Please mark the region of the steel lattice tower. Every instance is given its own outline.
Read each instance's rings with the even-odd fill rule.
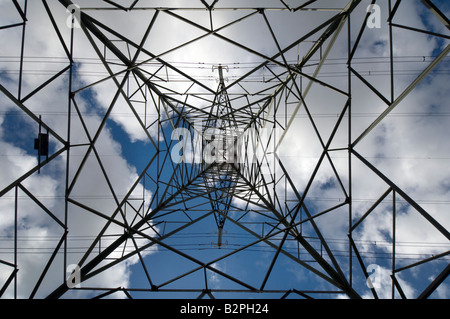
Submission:
[[[271,297],[330,298],[340,295],[357,299],[368,293],[378,299],[381,288],[369,284],[371,264],[379,263],[368,255],[384,254],[383,267],[390,270],[388,281],[391,298],[405,298],[406,274],[433,263],[430,283],[416,288],[414,298],[429,298],[445,280],[450,270],[447,257],[450,235],[444,224],[415,199],[360,148],[405,99],[438,70],[450,51],[448,44],[431,57],[422,57],[425,65],[405,87],[395,86],[399,61],[393,53],[399,38],[392,35],[395,29],[448,41],[450,36],[428,28],[411,27],[395,21],[413,1],[287,1],[241,1],[238,7],[221,1],[192,1],[184,7],[169,1],[160,4],[145,0],[125,1],[35,1],[52,33],[42,36],[56,39],[57,49],[65,54],[60,68],[33,87],[25,84],[29,44],[27,35],[33,22],[30,1],[11,1],[20,22],[1,21],[1,36],[20,33],[19,41],[5,45],[17,48],[19,72],[15,82],[0,76],[1,99],[40,131],[34,145],[38,163],[4,183],[0,192],[2,215],[14,222],[3,240],[12,244],[0,257],[0,261],[6,280],[1,283],[0,295],[58,298],[84,293],[102,297],[110,295],[154,297],[171,296],[216,297],[266,295]],[[28,253],[21,241],[22,223],[34,223],[32,218],[22,221],[20,215],[30,207],[46,218],[52,242],[46,245],[45,260],[35,264],[33,285],[22,289],[20,279]],[[387,51],[384,87],[380,88],[359,64],[362,44],[372,29],[367,26],[375,16],[369,4],[383,7],[382,21]],[[417,255],[413,262],[402,258],[398,237],[406,210],[426,224],[425,230],[442,239],[441,252]],[[104,136],[113,135],[120,117],[131,120],[138,141],[121,137],[122,147],[116,154],[102,154]],[[127,286],[98,285],[95,279],[124,264],[145,279],[137,283],[131,280]],[[360,237],[382,210],[389,225],[384,248]],[[38,188],[31,186],[33,179],[58,176],[62,186],[55,188],[57,203],[50,206]],[[111,165],[116,155],[129,152],[123,156],[136,160],[135,178],[118,180]],[[368,175],[384,190],[364,207],[353,194]],[[432,0],[422,0],[415,3],[449,30],[449,19]],[[39,104],[43,95],[57,92],[67,99],[58,105],[59,115]],[[369,94],[379,107],[371,121],[361,121],[361,108]],[[308,136],[294,164],[285,153],[295,139],[301,140]],[[220,46],[232,53],[223,62],[207,54],[219,51],[203,43]],[[108,104],[102,109],[94,105],[99,87]],[[334,67],[333,52],[345,49],[344,61]],[[296,283],[282,265],[308,279]],[[80,280],[70,288],[68,266],[76,264],[72,277]],[[141,28],[131,36],[125,31],[128,21]],[[321,94],[332,97],[325,116]],[[308,20],[303,29],[292,28],[290,22]],[[83,192],[90,178],[106,195],[93,187]],[[92,69],[94,73],[90,82],[79,75]],[[174,35],[170,23],[186,28]],[[330,233],[333,224],[343,225],[338,233]],[[82,220],[102,225],[92,229]],[[76,244],[87,235],[88,245]],[[89,61],[80,45],[89,48]],[[308,126],[308,135],[296,129]],[[0,47],[2,57],[10,52]],[[53,86],[63,80],[63,89]],[[334,198],[326,199],[331,188]],[[236,270],[237,263],[246,273]],[[261,42],[259,32],[266,34]],[[336,71],[337,77],[326,77]]]

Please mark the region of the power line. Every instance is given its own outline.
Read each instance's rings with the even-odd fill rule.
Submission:
[[[66,64],[70,61],[63,57],[52,57],[24,56],[24,63],[43,64]],[[217,63],[197,62],[166,62],[170,65],[180,69],[211,70],[212,66],[217,65]],[[389,65],[390,61],[390,57],[372,57],[358,58],[354,57],[352,61],[352,65],[367,65],[384,64]],[[403,63],[409,63],[422,64],[430,62],[436,56],[396,56],[393,61],[398,64]],[[228,66],[229,70],[252,69],[261,64],[260,60],[256,62],[239,62],[221,63]],[[83,57],[75,59],[76,61],[83,64],[96,65],[102,66],[104,63],[97,58]],[[25,67],[22,71],[24,74],[37,75],[51,75],[61,70],[27,70]],[[328,66],[347,65],[347,58],[329,58],[322,66]],[[103,76],[108,77],[109,73],[105,71],[85,71],[75,70],[79,75],[92,76]],[[390,74],[390,70],[365,70],[361,72],[364,75],[372,75],[377,76]],[[20,63],[20,57],[13,56],[0,56],[0,63]],[[341,72],[321,72],[318,77],[334,77],[347,76],[346,70]],[[152,61],[148,62],[142,61],[136,61],[140,68],[151,66],[159,69],[162,63]],[[413,75],[422,71],[421,69],[415,70],[409,69],[407,70],[396,70],[395,75]],[[190,81],[181,75],[175,76],[172,70],[171,75],[172,82],[183,80]],[[194,78],[201,80],[215,80],[213,75],[207,76],[199,75]],[[286,68],[280,65],[269,63],[262,68]],[[258,74],[247,77],[247,79],[258,79],[262,78],[263,74]],[[21,69],[13,70],[4,70],[4,73],[18,74]],[[449,74],[450,70],[437,70],[434,74]],[[314,66],[321,60],[312,58],[310,66]],[[110,58],[106,61],[113,63],[120,63],[119,59]],[[450,62],[450,57],[445,57],[441,64]],[[231,79],[239,79],[238,75],[227,75]],[[291,60],[287,63],[293,65],[297,64],[297,61]],[[303,67],[307,69],[308,65]],[[154,81],[158,81],[155,77]],[[122,67],[129,67],[124,65]]]
[[[171,247],[181,252],[192,251],[217,251],[218,249],[211,243],[201,243],[171,244]],[[424,256],[431,257],[436,256],[435,252],[422,253],[402,252],[397,251],[395,255],[395,260],[422,260]],[[16,251],[21,254],[39,254],[37,255],[52,254],[54,251],[54,247],[22,247],[18,246]],[[392,259],[392,252],[380,251],[374,249],[368,251],[366,246],[365,249],[359,251],[360,255],[365,258],[388,259]],[[245,248],[246,251],[261,253],[272,253],[276,249],[260,244]],[[285,247],[283,250],[301,259],[310,256],[303,248]],[[84,254],[90,246],[69,246],[67,250],[67,254]],[[221,247],[221,251],[234,251],[244,247],[247,245],[234,243],[229,243]],[[119,247],[115,253],[127,254],[134,251],[136,247],[131,243],[127,243],[125,247]],[[335,257],[349,257],[349,252],[346,250],[330,248]],[[445,248],[448,250],[449,244],[443,245],[414,246],[410,244],[407,248],[430,248],[428,249]],[[157,253],[170,252],[170,250],[161,246],[152,247],[145,250],[150,251]],[[0,256],[14,253],[15,249],[12,247],[0,247]],[[440,262],[450,260],[450,258],[439,258]],[[326,257],[327,253],[323,250],[322,255]],[[213,240],[217,235],[209,237]],[[372,244],[372,249],[377,245]],[[58,251],[60,255],[64,251]],[[228,239],[228,237],[224,237],[224,240]],[[96,254],[95,248],[93,254]],[[390,243],[385,245],[392,245]]]
[[[440,248],[446,248],[450,249],[450,243],[446,242],[433,242],[411,241],[396,241],[396,246],[415,247],[419,248],[424,247],[429,248],[433,247]],[[17,242],[30,242],[34,244],[37,242],[56,242],[60,240],[61,236],[51,235],[46,236],[40,235],[17,235]],[[167,240],[176,239],[200,239],[217,238],[217,232],[190,232],[192,233],[180,234],[175,234],[167,238]],[[358,244],[366,246],[387,246],[392,245],[392,241],[384,240],[375,240],[354,239],[353,241]],[[224,232],[224,238],[235,239],[255,239],[254,235],[246,233]],[[86,235],[72,235],[67,237],[67,241],[91,241],[97,238],[96,236]],[[330,244],[348,244],[348,239],[344,238],[324,238],[325,241]],[[15,239],[11,236],[1,235],[0,239],[2,243],[14,241]],[[108,239],[112,240],[116,237],[122,236],[120,234],[109,234],[102,237],[103,240],[108,241]],[[319,244],[321,243],[320,238],[304,236],[309,242]],[[176,243],[171,246],[183,246],[192,245],[192,243]],[[135,234],[134,238],[137,240],[147,240],[146,238]],[[282,239],[274,237],[267,240],[275,242]],[[246,246],[243,244],[232,244],[239,246]],[[196,243],[195,245],[204,245],[206,244]],[[296,241],[295,239],[291,239],[292,241]]]

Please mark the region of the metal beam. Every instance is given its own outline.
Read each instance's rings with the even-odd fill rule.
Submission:
[[[427,299],[439,286],[448,276],[450,273],[450,264],[448,264],[445,268],[432,282],[418,297],[418,299]]]
[[[446,47],[433,61],[400,95],[396,98],[394,102],[390,104],[388,108],[371,124],[369,126],[352,144],[352,147],[354,147],[375,128],[383,119],[387,116],[415,89],[422,81],[428,74],[432,72],[435,68],[450,52],[450,45],[447,45]]]
[[[404,199],[419,213],[432,225],[443,235],[450,241],[450,234],[447,229],[443,226],[430,215],[418,204],[410,197],[400,188],[385,175],[381,173],[378,169],[357,152],[353,149],[351,149],[352,154],[354,155],[377,175],[387,184],[399,195]]]

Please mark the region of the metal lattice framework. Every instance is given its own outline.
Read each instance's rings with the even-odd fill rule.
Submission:
[[[33,88],[24,88],[27,45],[26,36],[30,22],[30,1],[12,1],[21,21],[1,23],[2,36],[11,33],[23,35],[16,47],[20,50],[18,80],[10,82],[2,75],[0,86],[1,96],[40,131],[35,146],[39,162],[24,173],[9,180],[0,192],[0,198],[10,204],[0,215],[15,216],[12,231],[4,237],[12,243],[9,252],[0,255],[2,272],[9,274],[1,286],[0,295],[58,298],[81,292],[89,292],[98,297],[114,294],[175,297],[184,293],[200,297],[245,296],[266,293],[272,297],[332,297],[340,294],[359,299],[367,289],[377,299],[379,292],[374,286],[368,289],[365,283],[371,276],[366,267],[374,261],[367,256],[367,251],[380,249],[359,240],[358,234],[382,205],[389,206],[387,218],[392,224],[387,255],[392,296],[406,298],[402,281],[398,280],[405,273],[435,262],[440,271],[427,274],[434,277],[429,285],[417,288],[418,295],[409,297],[428,298],[448,276],[450,269],[446,257],[449,251],[420,256],[413,262],[401,260],[396,236],[400,206],[411,211],[447,244],[450,237],[448,230],[358,148],[424,79],[434,72],[450,51],[449,45],[430,59],[405,89],[395,88],[395,38],[392,31],[399,29],[447,40],[450,36],[396,23],[396,17],[412,3],[408,1],[336,1],[331,9],[328,1],[273,1],[270,7],[245,2],[239,7],[230,7],[226,1],[192,1],[185,7],[158,6],[150,1],[80,1],[80,7],[69,0],[37,1],[53,31],[48,37],[54,37],[65,56],[62,60],[63,67]],[[355,62],[372,13],[365,8],[378,3],[387,9],[388,17],[382,21],[389,40],[387,91],[379,88]],[[54,241],[45,248],[49,251],[44,262],[35,266],[38,271],[30,291],[21,291],[22,256],[20,215],[28,204],[47,217]],[[124,142],[121,151],[139,159],[134,180],[118,180],[109,164],[114,156],[100,152],[102,140],[120,116],[133,121],[133,129],[145,142]],[[287,164],[286,143],[302,137],[295,128],[299,117],[309,130],[314,152],[308,169],[297,160],[306,177],[302,180],[291,171],[295,165]],[[56,173],[53,164],[63,160],[58,209],[48,207],[37,189],[28,187],[27,180]],[[354,165],[362,166],[386,190],[361,211],[352,194],[358,186]],[[134,268],[145,279],[127,286],[96,285],[95,278],[131,260]],[[58,107],[65,110],[65,132],[58,129],[62,118],[45,112],[45,106],[35,107],[42,92],[51,92],[53,84],[63,79],[66,100]],[[371,123],[359,124],[359,107],[365,98],[354,93],[362,87],[383,107]],[[89,237],[89,245],[78,247],[74,234],[84,234],[76,220],[101,223]],[[303,285],[291,281],[292,274],[285,273],[284,282],[278,283],[283,262],[313,281]],[[422,0],[423,10],[437,18],[449,29],[449,19],[431,0]],[[326,129],[321,124],[323,106],[317,98],[321,93],[334,97]],[[316,19],[316,25],[295,29],[280,24],[280,17],[287,20]],[[68,264],[76,264],[81,287],[70,288],[66,280]],[[346,50],[345,61],[335,67],[327,65],[337,45]],[[208,50],[215,52],[214,45],[236,54],[223,61],[208,58]],[[95,89],[107,87],[107,105],[102,109],[94,105]],[[140,25],[139,33],[129,37],[120,18]],[[82,193],[88,179],[108,190],[108,195],[96,194],[94,187]],[[316,185],[321,185],[324,193],[332,186],[336,200],[322,201]],[[329,226],[337,220],[346,225],[340,234],[329,234]],[[163,29],[170,22],[183,27],[176,36]],[[82,70],[89,70],[90,62],[95,73],[90,82],[81,77]],[[248,270],[246,276],[232,269],[237,262]],[[90,61],[86,60],[80,43],[90,48]],[[321,171],[328,173],[329,181],[318,180]],[[182,244],[196,245],[202,249],[185,250]],[[338,79],[321,75],[334,71],[339,73]],[[163,262],[168,273],[155,270]],[[213,277],[221,279],[222,285],[214,285]],[[185,61],[184,56],[206,61]],[[363,129],[355,133],[352,128],[362,125]],[[213,160],[204,159],[204,149]],[[93,177],[87,167],[96,167]],[[254,260],[260,260],[261,268],[255,267]],[[102,120],[91,121],[93,113]],[[249,26],[257,30],[246,35]],[[258,41],[258,32],[266,36]],[[189,56],[191,51],[204,53]],[[65,28],[67,20],[73,25]]]

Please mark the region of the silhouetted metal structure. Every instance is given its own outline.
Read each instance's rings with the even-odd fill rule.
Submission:
[[[355,277],[369,279],[367,251],[369,244],[355,240],[354,235],[382,203],[392,203],[392,236],[390,253],[392,297],[405,295],[398,277],[401,273],[429,263],[447,264],[448,250],[433,256],[421,256],[413,263],[400,263],[396,248],[396,200],[414,209],[430,227],[448,241],[449,231],[356,148],[448,54],[450,47],[445,47],[406,89],[394,93],[395,62],[392,29],[399,28],[444,39],[450,36],[395,23],[395,18],[410,1],[295,1],[273,1],[271,7],[260,6],[259,1],[241,1],[239,7],[229,7],[226,1],[191,1],[184,7],[171,7],[170,0],[157,5],[150,1],[79,1],[61,0],[40,2],[65,54],[64,67],[25,96],[22,84],[23,63],[26,58],[27,7],[31,2],[12,0],[22,22],[14,24],[2,23],[0,32],[21,32],[19,78],[13,91],[10,84],[0,83],[0,93],[24,115],[48,132],[49,144],[43,155],[42,143],[37,144],[39,163],[0,191],[0,198],[13,198],[16,223],[9,237],[13,242],[10,253],[2,255],[0,262],[8,272],[8,279],[1,284],[0,296],[9,291],[18,296],[17,276],[21,271],[21,250],[17,233],[22,194],[49,216],[57,239],[45,264],[41,268],[29,297],[65,298],[75,291],[90,291],[99,298],[118,293],[151,297],[155,294],[176,298],[180,292],[210,297],[264,293],[280,297],[327,297],[343,294],[351,298],[360,298],[363,294],[355,283]],[[98,150],[100,138],[113,116],[117,101],[125,104],[136,128],[149,138],[140,157],[145,163],[137,172],[138,178],[130,184],[126,194],[116,194],[111,172],[102,165],[106,159]],[[373,13],[366,10],[367,5],[381,3],[388,8],[389,16],[382,21],[389,34],[389,97],[373,84],[367,75],[352,64]],[[321,147],[305,182],[299,182],[289,170],[279,151],[290,134],[296,134],[292,126],[301,111]],[[64,211],[50,211],[26,185],[26,180],[39,171],[45,176],[48,164],[62,158],[65,164],[65,188],[58,196],[64,199]],[[38,94],[63,76],[67,76],[66,135],[53,129],[51,122],[28,106]],[[362,165],[384,184],[386,191],[364,212],[353,212],[354,162]],[[108,185],[115,210],[102,212],[101,205],[94,204],[97,194],[87,199],[74,194],[88,161],[96,162],[103,184]],[[134,257],[146,282],[125,287],[89,286],[89,280]],[[351,127],[357,120],[352,111],[357,101],[351,88],[363,84],[386,108],[356,137]],[[239,57],[229,56],[229,61],[190,61],[173,61],[173,54],[189,50],[206,39],[213,39],[241,53]],[[76,251],[81,260],[73,261],[70,218],[78,211],[97,216],[104,226],[91,236],[91,244]],[[115,88],[96,128],[89,126],[80,106],[88,93],[105,82],[114,83]],[[319,171],[325,167],[331,173],[340,198],[324,209],[314,204],[316,197],[308,198]],[[307,98],[312,86],[336,95],[331,129],[325,133],[317,127],[316,101]],[[77,50],[80,37],[89,44],[103,70],[91,83],[81,82],[78,74],[84,52]],[[305,285],[291,283],[287,273],[285,285],[269,284],[281,260],[287,260],[316,281]],[[273,42],[267,44],[276,53],[233,38],[232,29],[244,33],[248,21],[256,21]],[[186,37],[155,53],[154,33],[165,36],[161,21],[176,21],[187,27]],[[347,51],[346,61],[340,67],[339,82],[320,76],[336,43],[343,43]],[[188,265],[169,277],[152,272],[161,250],[169,252]],[[232,266],[238,255],[242,262],[263,246],[264,250],[263,269],[249,268],[252,276],[233,273]],[[142,24],[140,41],[135,42],[122,32],[123,25],[118,18],[144,12],[148,17]],[[316,25],[300,30],[277,24],[271,15],[299,19],[322,14]],[[175,128],[181,128],[197,141],[191,148],[193,158],[188,159],[186,143],[181,151],[182,160],[175,161],[170,150],[188,136],[171,136]],[[450,270],[448,265],[435,274],[430,286],[420,288],[419,298],[428,298],[446,278]],[[325,225],[329,215],[346,223],[346,234],[337,241]],[[73,263],[79,265],[80,288],[68,287],[66,270]],[[189,239],[190,245],[215,242],[207,249],[184,250],[182,234],[188,234],[193,228],[197,235]],[[428,10],[449,28],[449,19],[429,0],[423,0],[423,10]],[[83,128],[84,144],[73,140],[75,122]],[[226,280],[225,288],[213,286],[210,274]],[[336,165],[336,153],[345,158],[345,171]],[[140,186],[152,192],[150,198],[135,193]],[[45,282],[55,272],[62,273],[58,282]],[[202,278],[190,287],[187,279],[195,275]],[[344,143],[335,143],[337,133],[346,137]],[[376,287],[368,285],[374,297],[378,298]],[[166,264],[167,269],[176,269],[180,264]],[[229,261],[227,270],[216,265]],[[62,28],[70,18],[73,27]],[[259,151],[263,156],[256,156],[248,150]],[[352,15],[357,11],[365,13],[364,17]],[[281,38],[288,33],[289,43]],[[205,154],[216,160],[205,160]],[[63,16],[61,8],[69,10]]]

